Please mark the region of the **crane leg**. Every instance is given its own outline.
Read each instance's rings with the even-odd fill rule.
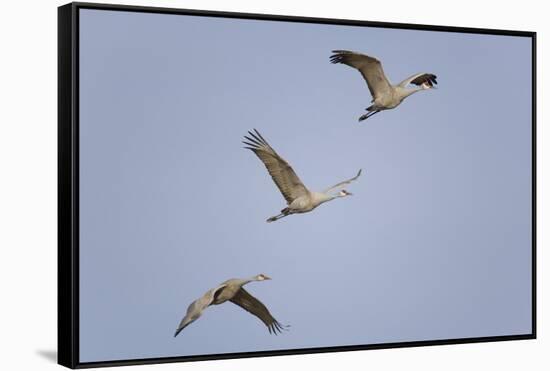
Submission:
[[[271,217],[266,220],[268,223],[276,221],[284,217],[290,215],[287,213],[281,213],[281,214]]]
[[[370,106],[365,109],[366,111],[373,112],[371,111],[375,110],[374,108],[374,104]]]
[[[361,121],[365,120],[370,117],[379,112],[381,111],[379,110],[375,110],[377,111],[367,113],[367,114],[362,115],[359,119],[359,121]]]

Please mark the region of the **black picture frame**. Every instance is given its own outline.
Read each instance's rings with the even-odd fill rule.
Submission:
[[[69,368],[82,368],[192,361],[301,354],[438,345],[536,339],[536,133],[536,32],[438,26],[304,17],[194,10],[75,2],[58,8],[58,363]],[[479,337],[363,345],[247,352],[193,356],[139,359],[125,359],[84,363],[79,361],[79,175],[79,12],[82,9],[171,14],[276,21],[340,25],[365,26],[383,28],[497,35],[518,36],[530,38],[532,45],[532,222],[532,333],[519,335]]]

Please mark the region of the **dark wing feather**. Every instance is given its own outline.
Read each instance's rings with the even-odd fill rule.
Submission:
[[[368,87],[373,99],[376,99],[381,96],[390,94],[392,87],[383,70],[381,62],[377,59],[363,54],[345,50],[334,50],[333,54],[330,58],[331,63],[340,63],[345,64],[356,69],[360,72],[367,83]]]
[[[436,75],[428,73],[424,73],[411,80],[410,83],[419,86],[425,83],[432,87],[437,84],[437,80],[436,82],[437,77]]]
[[[263,304],[257,299],[247,292],[244,288],[240,288],[240,289],[230,301],[257,317],[267,326],[270,333],[276,334],[281,332],[287,327],[280,324],[271,314],[265,305]]]
[[[242,141],[246,146],[258,156],[263,163],[288,204],[300,196],[306,195],[308,191],[302,182],[288,163],[280,156],[274,150],[255,128],[253,132],[248,132],[250,136],[245,136],[246,141]]]

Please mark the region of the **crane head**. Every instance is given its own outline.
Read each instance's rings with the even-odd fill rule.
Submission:
[[[340,197],[350,196],[353,195],[353,194],[344,189],[340,191],[339,194]]]
[[[421,87],[423,88],[421,89],[427,90],[433,88],[434,88],[432,84],[431,86],[428,82],[423,82],[425,83],[422,83]]]
[[[259,274],[256,276],[256,280],[260,281],[267,280],[271,280],[271,278],[264,274]]]

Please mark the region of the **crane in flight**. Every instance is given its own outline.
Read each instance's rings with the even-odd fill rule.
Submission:
[[[282,325],[273,317],[265,305],[245,290],[243,286],[254,281],[261,281],[270,280],[271,278],[264,274],[259,274],[255,276],[247,279],[230,279],[209,290],[200,298],[191,303],[188,308],[185,316],[181,321],[175,332],[174,338],[186,327],[198,319],[206,308],[212,305],[218,305],[228,301],[232,302],[258,318],[266,325],[270,333],[274,333],[276,335],[289,327]]]
[[[362,174],[360,169],[356,176],[350,179],[341,182],[321,192],[316,192],[308,190],[296,174],[287,161],[277,154],[274,150],[255,128],[254,132],[248,131],[249,136],[244,136],[246,148],[254,152],[263,163],[285,199],[288,206],[281,210],[280,214],[271,217],[266,220],[268,222],[273,222],[289,215],[293,214],[310,212],[323,203],[336,199],[352,195],[353,194],[342,188],[356,179]]]
[[[405,98],[419,91],[432,89],[437,84],[436,75],[429,73],[418,73],[409,77],[396,85],[392,85],[388,80],[383,70],[381,62],[376,58],[363,54],[346,50],[334,50],[330,58],[331,63],[336,64],[340,63],[345,64],[356,69],[361,73],[367,84],[372,97],[371,104],[367,109],[367,113],[359,117],[359,121],[363,121],[381,111],[395,108],[402,103]],[[409,83],[416,86],[412,88],[408,88]]]

